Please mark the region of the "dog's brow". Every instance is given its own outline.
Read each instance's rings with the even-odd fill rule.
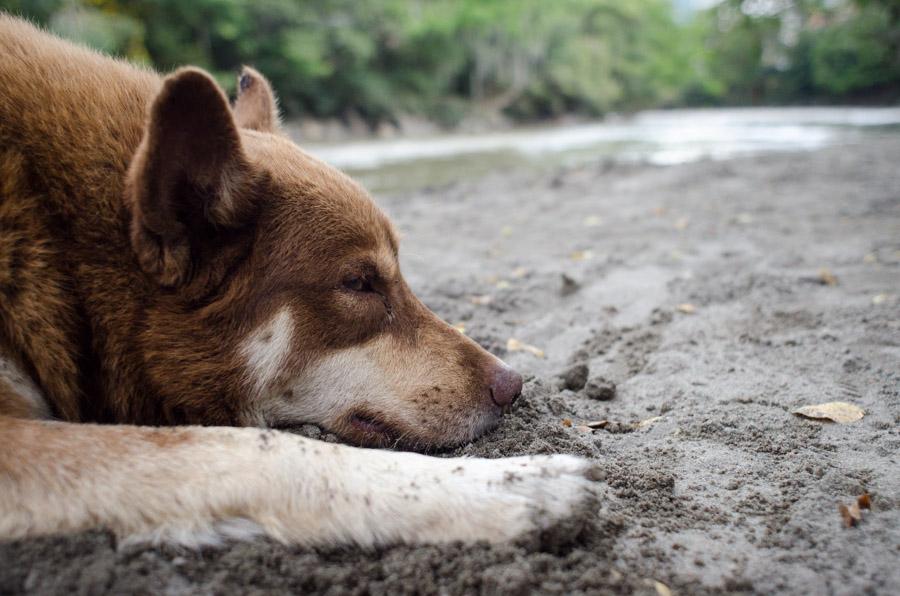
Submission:
[[[394,257],[398,256],[399,246],[398,234],[393,225],[389,220],[384,220],[382,223],[382,228],[388,244]]]
[[[397,239],[396,235],[392,230],[389,235],[389,240],[391,247],[392,252],[395,257],[399,254],[399,243]]]
[[[395,252],[391,252],[381,251],[376,257],[374,264],[376,271],[383,280],[390,282],[395,281],[399,275],[399,267],[397,261],[397,256]]]

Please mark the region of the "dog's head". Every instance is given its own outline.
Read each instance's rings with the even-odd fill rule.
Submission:
[[[429,311],[408,288],[398,265],[398,237],[392,225],[361,187],[339,172],[299,149],[280,132],[274,97],[266,80],[248,68],[239,79],[239,97],[232,108],[216,83],[202,71],[184,68],[167,78],[153,102],[144,138],[129,168],[125,199],[130,212],[132,245],[150,288],[138,342],[148,378],[169,421],[286,426],[314,422],[358,444],[431,448],[464,442],[491,428],[521,391],[521,376]]]

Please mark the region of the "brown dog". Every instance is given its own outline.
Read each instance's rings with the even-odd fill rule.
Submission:
[[[359,445],[430,448],[465,443],[493,426],[522,389],[519,375],[435,316],[413,295],[398,269],[396,233],[363,189],[342,174],[300,150],[280,133],[276,104],[267,81],[246,68],[233,108],[212,78],[198,69],[181,69],[165,79],[51,37],[21,21],[0,16],[0,536],[17,537],[102,526],[123,537],[197,544],[264,533],[285,541],[312,543],[347,541],[368,545],[395,541],[504,540],[568,514],[588,493],[584,461],[566,456],[496,460],[445,459],[324,444],[264,429],[312,421]]]

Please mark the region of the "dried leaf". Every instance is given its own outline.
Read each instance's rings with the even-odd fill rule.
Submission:
[[[861,520],[861,512],[858,504],[855,503],[849,506],[842,504],[839,505],[839,511],[842,517],[845,527],[852,527],[858,524]]]
[[[688,303],[679,304],[676,308],[679,312],[686,314],[694,314],[696,311],[696,307],[692,304]]]
[[[833,286],[837,285],[838,281],[836,277],[829,269],[825,268],[821,268],[819,271],[819,279],[824,285]]]
[[[638,423],[628,423],[616,421],[603,421],[607,423],[600,427],[599,428],[611,434],[623,434],[630,433],[635,431]]]
[[[634,424],[634,428],[638,429],[647,427],[653,424],[662,419],[662,416],[656,416],[651,418],[638,422]]]
[[[857,498],[856,502],[848,506],[843,504],[838,504],[838,509],[843,521],[844,526],[848,528],[858,525],[862,520],[862,509],[871,510],[871,499],[867,492]]]
[[[653,586],[655,589],[658,596],[672,596],[672,592],[670,588],[665,584],[657,580],[653,580]]]
[[[475,305],[487,305],[491,303],[494,298],[490,295],[475,295],[470,297],[470,302]]]
[[[580,425],[573,427],[578,431],[584,433],[589,433],[593,432],[593,429],[588,426],[584,425]]]
[[[571,419],[567,418],[561,420],[561,422],[563,426],[568,427],[572,427],[573,424]]]
[[[820,420],[827,420],[839,423],[848,423],[860,420],[865,414],[864,410],[853,404],[838,401],[806,406],[797,409],[793,413],[799,416],[811,419]]]
[[[544,358],[545,354],[544,351],[532,345],[520,341],[514,338],[508,338],[506,345],[506,349],[511,352],[520,351],[527,352],[539,358]]]
[[[840,504],[838,508],[844,524],[848,528],[856,525],[857,521],[851,514],[848,507],[844,504]]]
[[[593,252],[589,250],[577,250],[570,253],[570,259],[577,262],[578,261],[590,260],[593,256]]]
[[[606,430],[613,433],[628,433],[635,430],[648,427],[662,419],[662,416],[657,416],[642,421],[630,423],[616,422],[612,422],[608,420],[591,421],[585,422],[577,427],[591,430]]]

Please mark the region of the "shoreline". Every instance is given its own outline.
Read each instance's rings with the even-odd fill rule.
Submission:
[[[852,102],[848,103],[822,103],[773,105],[700,105],[668,106],[609,113],[599,116],[571,113],[540,120],[518,121],[500,114],[475,113],[456,126],[446,127],[433,120],[413,114],[401,114],[394,123],[382,122],[373,127],[357,116],[342,118],[314,118],[294,117],[284,119],[283,125],[287,133],[298,142],[326,145],[341,143],[372,142],[391,140],[410,140],[486,134],[625,121],[643,113],[736,111],[757,110],[792,110],[837,109],[887,110],[900,109],[900,102]]]

